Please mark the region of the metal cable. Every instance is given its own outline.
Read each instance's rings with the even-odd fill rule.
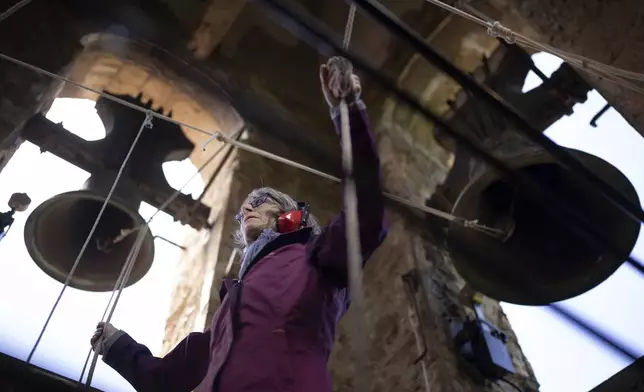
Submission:
[[[189,124],[178,121],[156,112],[147,110],[141,107],[123,100],[117,97],[99,90],[94,89],[33,65],[14,58],[0,52],[0,58],[11,62],[15,64],[64,82],[70,83],[79,88],[87,90],[118,103],[122,104],[132,109],[143,112],[148,113],[154,117],[211,136],[204,146],[210,141],[215,139],[222,142],[236,146],[238,148],[264,157],[296,168],[335,182],[341,182],[339,178],[333,176],[274,154],[238,141],[223,135],[219,132],[211,133]],[[389,199],[405,206],[433,215],[451,222],[455,222],[472,229],[498,236],[503,235],[497,230],[481,225],[474,221],[467,221],[443,211],[410,201],[386,192],[382,192],[384,196]]]
[[[504,113],[518,125],[518,130],[533,142],[540,146],[561,164],[575,173],[582,182],[591,185],[601,192],[612,203],[625,213],[629,218],[644,223],[644,211],[612,187],[608,185],[576,158],[558,146],[541,132],[533,127],[530,122],[497,93],[486,86],[479,83],[457,67],[449,60],[426,43],[422,37],[405,24],[390,11],[375,0],[352,0],[393,34],[411,44],[418,54],[439,68],[462,86],[490,103],[492,107]]]
[[[9,17],[20,9],[29,4],[32,0],[22,0],[17,3],[6,10],[0,14],[0,22],[1,22]]]
[[[424,0],[485,27],[490,35],[501,38],[508,44],[518,43],[529,48],[552,54],[559,57],[572,66],[586,73],[611,82],[627,89],[638,93],[644,95],[644,88],[620,76],[622,72],[630,73],[631,72],[603,64],[596,61],[555,48],[549,45],[542,44],[507,28],[468,4],[463,5],[473,16],[460,9],[437,0]],[[620,71],[610,72],[610,69],[600,69],[603,67],[589,67],[588,64],[600,64],[604,67],[608,67]]]
[[[354,64],[358,64],[376,80],[403,101],[438,125],[449,135],[484,161],[517,184],[522,184],[520,188],[548,213],[556,206],[556,218],[583,237],[592,245],[597,242],[612,252],[622,256],[620,251],[613,243],[607,242],[602,232],[595,227],[582,215],[563,204],[542,184],[526,176],[521,176],[490,154],[477,142],[471,140],[445,123],[441,118],[427,109],[408,93],[400,90],[395,83],[385,77],[374,67],[357,55],[344,51],[336,41],[331,38],[331,34],[324,33],[324,26],[307,15],[284,6],[283,0],[264,0],[280,7],[281,12],[291,18],[296,18],[297,22],[313,32],[322,42],[351,59]],[[590,172],[586,167],[541,133],[533,129],[529,123],[494,92],[470,78],[447,59],[435,51],[407,26],[380,5],[376,6],[372,0],[354,0],[378,19],[397,34],[412,42],[414,47],[418,49],[420,54],[453,77],[466,88],[470,87],[473,92],[492,102],[510,118],[519,121],[521,131],[555,157],[564,156],[582,168],[584,172]],[[644,266],[632,257],[627,257],[628,262],[644,275]],[[607,186],[609,193],[618,195],[618,199],[626,199],[612,187]],[[640,223],[642,221],[628,212],[628,217]],[[614,203],[624,212],[626,207],[618,203]],[[597,187],[597,181],[591,180],[589,184]],[[634,207],[640,215],[644,213],[639,207]],[[595,174],[591,172],[591,178],[599,179]],[[635,205],[627,200],[628,208]],[[534,194],[541,194],[542,198],[536,198]],[[307,19],[305,24],[302,18]],[[573,167],[562,165],[571,169]],[[550,199],[548,203],[543,202]]]
[[[294,7],[291,0],[264,0],[263,3],[269,6],[291,26],[296,34],[303,30],[309,32],[309,38],[315,37],[318,50],[324,53],[335,51],[352,62],[356,66],[360,68],[376,82],[391,92],[402,102],[408,105],[428,120],[434,122],[438,127],[488,165],[516,185],[523,193],[548,214],[593,246],[599,244],[622,258],[621,252],[615,244],[606,240],[603,233],[599,230],[581,214],[561,202],[543,183],[525,175],[521,175],[497,158],[487,152],[479,142],[471,139],[455,129],[429,110],[409,93],[398,88],[396,82],[383,75],[377,68],[369,63],[361,56],[343,49],[340,43],[332,37],[333,33],[320,22]],[[644,276],[644,266],[632,257],[627,257],[628,262]]]
[[[100,96],[128,107],[132,109],[150,114],[153,117],[167,121],[176,125],[182,126],[201,133],[211,136],[216,136],[217,133],[214,134],[203,130],[197,127],[176,120],[159,113],[145,109],[135,104],[126,101],[113,95],[100,90],[95,89],[77,82],[65,77],[48,71],[33,65],[14,58],[3,53],[0,53],[0,58],[31,70],[35,72],[43,74],[57,80],[71,84],[77,87],[94,93]]]
[[[230,147],[222,159],[220,163],[215,169],[209,179],[202,192],[196,201],[200,202],[213,184],[216,178],[223,167],[235,149],[236,146],[230,145]],[[244,124],[240,129],[231,136],[231,140],[238,140],[241,136],[246,128]],[[217,156],[213,154],[206,163],[208,163],[213,160]],[[195,206],[197,205],[195,202]]]
[[[27,363],[30,362],[53,315],[65,291],[68,286],[79,263],[88,245],[113,194],[127,164],[134,149],[145,128],[152,128],[152,119],[151,112],[146,110],[146,115],[135,138],[132,143],[129,150],[120,167],[110,190],[107,195],[91,229],[66,278],[62,288],[48,316],[30,353],[27,359]]]
[[[83,88],[96,93],[103,96],[106,96],[106,98],[111,99],[125,105],[130,107],[136,110],[142,110],[138,106],[132,107],[125,101],[119,102],[119,99],[104,93],[79,84],[69,80],[65,80],[65,79],[59,76],[43,70],[26,63],[20,61],[0,53],[0,58],[3,58],[16,64],[24,66],[37,72],[40,72],[54,78],[64,80],[77,86],[78,87]],[[183,124],[152,112],[151,114],[155,117],[164,119],[165,120],[174,123],[178,125],[182,125],[194,130],[211,135],[214,135],[194,127],[187,124]],[[268,158],[283,162],[288,164],[290,163],[294,163],[283,158],[279,159],[273,159],[277,156],[270,157],[274,154],[267,153],[261,150],[258,151],[261,151],[260,155],[262,155]],[[424,210],[414,203],[410,202],[406,200],[402,200],[402,203],[419,209]],[[244,149],[253,152],[257,153],[258,148],[254,151],[251,150],[255,149],[251,146],[240,146],[237,147],[241,147]],[[333,177],[320,172],[319,172],[315,171],[318,175],[321,173],[323,177],[329,178],[330,179],[339,181],[340,180]],[[408,103],[410,102],[409,100],[410,96],[406,95],[407,94],[402,93],[402,100]],[[424,111],[420,111],[427,117],[428,115],[431,120],[431,115],[428,111]],[[401,201],[400,197],[396,199],[389,196],[391,195],[385,195],[388,197],[400,202]],[[457,218],[445,213],[451,220],[455,220]],[[216,137],[224,139],[222,135],[215,134]],[[470,143],[469,143],[470,147],[478,147]],[[397,96],[401,97],[401,93],[397,92]],[[315,170],[313,169],[307,168],[311,170],[305,170],[311,172]],[[460,138],[453,135],[451,135],[457,139]],[[381,83],[383,80],[383,78],[380,78]],[[415,107],[415,105],[411,104],[412,107]],[[463,144],[468,145],[468,143],[466,142]],[[492,162],[494,159],[492,157]],[[249,147],[247,148],[243,148],[244,147]],[[356,62],[352,60],[352,62]],[[303,169],[302,167],[299,168]]]
[[[606,64],[600,62],[590,58],[565,51],[546,44],[541,43],[526,36],[516,32],[489,17],[467,4],[464,5],[470,12],[477,15],[472,15],[465,11],[445,3],[439,0],[425,0],[425,1],[478,24],[487,29],[488,34],[504,39],[508,43],[513,44],[518,42],[528,47],[555,55],[563,59],[570,64],[582,70],[594,70],[604,74],[615,76],[622,80],[627,79],[639,81],[644,81],[644,74],[637,72],[626,70]]]
[[[333,34],[320,22],[302,12],[288,0],[264,0],[263,3],[270,7],[275,14],[284,20],[294,34],[305,32],[309,38],[315,37],[316,48],[322,53],[335,52],[350,60],[353,64],[360,68],[375,81],[395,95],[399,100],[406,104],[429,120],[434,122],[459,143],[483,160],[500,173],[519,186],[531,200],[559,222],[563,226],[570,228],[573,232],[592,244],[597,241],[613,252],[614,248],[607,246],[603,238],[588,234],[589,225],[580,225],[578,216],[565,211],[566,207],[545,188],[530,178],[519,175],[499,160],[488,153],[480,146],[452,128],[441,119],[428,110],[415,98],[408,93],[398,88],[395,82],[386,77],[373,66],[357,54],[344,50],[339,42],[332,38]],[[622,352],[620,345],[596,330],[589,328],[589,332],[618,351]],[[579,326],[585,328],[582,324],[577,323],[565,310],[551,305],[551,309],[565,316]],[[644,275],[644,268],[630,256],[628,261]]]

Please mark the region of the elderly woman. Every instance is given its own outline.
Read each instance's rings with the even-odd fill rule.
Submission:
[[[137,391],[206,392],[330,392],[333,386],[326,366],[333,346],[337,323],[349,307],[346,231],[345,215],[341,211],[326,227],[321,228],[304,203],[295,201],[292,197],[270,188],[262,188],[252,191],[236,216],[241,226],[236,238],[243,248],[242,264],[238,280],[226,279],[220,291],[221,303],[208,330],[190,334],[163,358],[154,357],[146,347],[137,343],[130,336],[108,324],[100,324],[90,342],[105,362],[132,384]],[[379,159],[369,127],[364,104],[360,99],[361,88],[358,77],[352,74],[352,98],[348,101],[357,195],[360,238],[364,262],[381,243],[387,233],[381,189]],[[328,104],[338,133],[340,129],[338,90],[337,80],[323,64],[320,70],[322,90]]]

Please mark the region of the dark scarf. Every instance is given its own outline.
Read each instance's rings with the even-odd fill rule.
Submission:
[[[252,243],[245,248],[242,257],[242,261],[239,274],[239,278],[242,279],[246,272],[251,262],[267,244],[271,242],[275,239],[281,235],[272,228],[268,228],[263,230],[258,238]]]

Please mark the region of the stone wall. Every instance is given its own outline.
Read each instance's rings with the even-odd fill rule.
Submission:
[[[26,6],[0,23],[0,51],[4,54],[32,64],[51,72],[61,72],[71,61],[80,48],[79,38],[72,27],[71,18],[57,0]],[[0,171],[3,168],[22,142],[19,137],[20,130],[29,117],[35,113],[48,107],[61,84],[49,77],[16,65],[4,59],[0,59]],[[4,11],[16,3],[12,0],[0,0],[0,10]],[[51,34],[51,26],[57,26],[55,34]]]
[[[227,232],[225,222],[228,217],[228,207],[232,182],[237,159],[235,152],[229,158],[225,163],[210,188],[205,192],[204,201],[212,209],[209,221],[214,227],[209,231],[205,229],[199,232],[193,231],[184,242],[188,250],[183,253],[177,268],[168,318],[166,322],[165,335],[161,352],[166,353],[173,348],[191,331],[202,331],[209,326],[208,310],[211,306],[210,293],[219,289],[214,287],[218,281],[215,277],[215,272],[224,256],[222,256],[222,245]]]

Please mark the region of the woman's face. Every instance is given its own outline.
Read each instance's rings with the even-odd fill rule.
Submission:
[[[267,195],[263,194],[255,197],[248,197],[245,201],[236,217],[240,224],[245,235],[247,244],[257,239],[263,230],[270,227],[274,227],[276,219],[281,212],[276,203]]]

